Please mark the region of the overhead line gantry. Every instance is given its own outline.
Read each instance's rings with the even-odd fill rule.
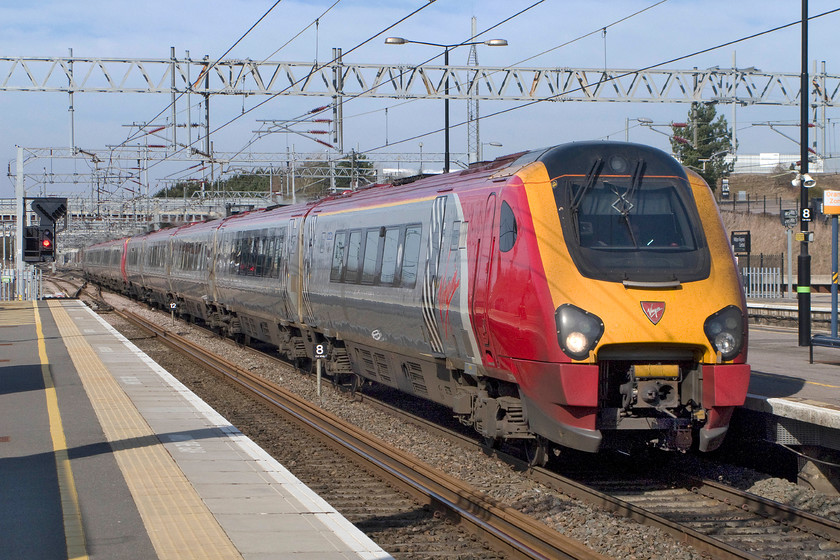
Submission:
[[[670,103],[713,102],[758,105],[799,105],[799,72],[767,72],[755,68],[661,69],[636,70],[598,68],[458,66],[394,64],[352,64],[340,60],[321,65],[310,62],[260,61],[234,59],[218,60],[182,58],[159,59],[72,57],[0,57],[0,91],[90,93],[144,93],[222,95],[277,95],[419,99],[473,99],[507,101],[593,101]],[[813,75],[814,102],[820,105],[834,107],[840,102],[840,76],[823,73]],[[448,77],[448,94],[445,86]]]

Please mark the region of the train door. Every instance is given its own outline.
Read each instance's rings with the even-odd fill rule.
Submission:
[[[480,349],[491,364],[495,361],[490,348],[490,344],[487,311],[489,304],[489,285],[492,261],[492,257],[496,242],[494,225],[496,204],[496,194],[492,192],[487,199],[482,217],[474,222],[481,224],[478,228],[478,236],[473,288],[472,311],[474,325]]]
[[[300,248],[303,253],[302,258],[301,281],[301,292],[302,312],[306,325],[315,326],[315,319],[310,296],[310,288],[313,272],[315,253],[315,249],[317,238],[316,226],[318,215],[310,215],[304,222],[305,227],[301,233],[303,240]]]
[[[126,238],[123,244],[121,253],[120,258],[120,273],[121,279],[126,290],[128,286],[128,280],[126,270],[126,260],[128,252],[128,244],[129,238]]]
[[[289,318],[295,322],[302,322],[302,318],[299,314],[300,308],[300,279],[301,257],[299,248],[300,244],[300,224],[302,220],[299,218],[292,218],[289,222],[289,229],[287,237],[287,261],[288,265],[287,278],[287,299],[290,313]]]
[[[442,354],[444,350],[437,310],[437,295],[439,279],[439,263],[443,239],[445,219],[446,196],[438,196],[433,203],[430,221],[427,258],[422,289],[422,309],[424,322],[427,328],[430,346],[433,352]]]
[[[278,275],[280,286],[280,305],[282,316],[285,320],[291,320],[293,317],[290,301],[289,286],[289,271],[290,245],[289,240],[291,236],[291,223],[283,225],[277,229],[278,241]]]

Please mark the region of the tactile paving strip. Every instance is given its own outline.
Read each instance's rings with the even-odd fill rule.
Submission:
[[[148,424],[81,334],[60,303],[51,301],[50,308],[104,432],[114,451],[115,458],[123,474],[155,548],[161,559],[188,559],[242,558],[240,554]]]

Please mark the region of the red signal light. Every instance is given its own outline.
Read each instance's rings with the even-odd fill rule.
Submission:
[[[50,248],[52,244],[50,239],[43,239],[41,242],[41,246],[46,249]]]

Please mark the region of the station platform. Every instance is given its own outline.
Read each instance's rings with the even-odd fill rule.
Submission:
[[[68,558],[135,559],[288,559],[311,560],[387,559],[391,557],[305,485],[78,300],[47,300],[35,302],[0,302],[0,543],[0,559]]]
[[[789,414],[815,422],[818,416],[825,416],[821,423],[840,429],[840,348],[813,346],[813,363],[811,363],[811,349],[807,346],[799,346],[798,328],[788,326],[773,326],[750,324],[748,361],[752,369],[750,388],[750,400],[771,400],[770,404],[761,406],[762,411],[770,408],[777,410],[782,406],[792,407]],[[748,302],[748,308],[787,308],[792,317],[798,314],[796,299],[778,300],[757,300]],[[812,313],[829,314],[830,302],[827,295],[820,294],[821,297],[812,297]],[[827,334],[828,325],[812,325],[812,334]],[[815,405],[819,410],[806,411],[804,405]],[[751,403],[749,407],[756,407],[758,403]],[[802,410],[799,415],[793,410]]]
[[[798,478],[801,483],[827,493],[840,494],[840,379],[840,348],[799,346],[798,303],[795,298],[768,300],[749,300],[748,307],[751,318],[748,359],[752,371],[748,394],[744,407],[736,411],[731,424],[729,439],[758,437],[790,448],[792,452],[798,453]],[[830,294],[812,294],[811,309],[811,335],[827,335],[830,329]],[[769,316],[787,316],[790,326],[772,326],[752,323],[755,318],[762,319]]]

